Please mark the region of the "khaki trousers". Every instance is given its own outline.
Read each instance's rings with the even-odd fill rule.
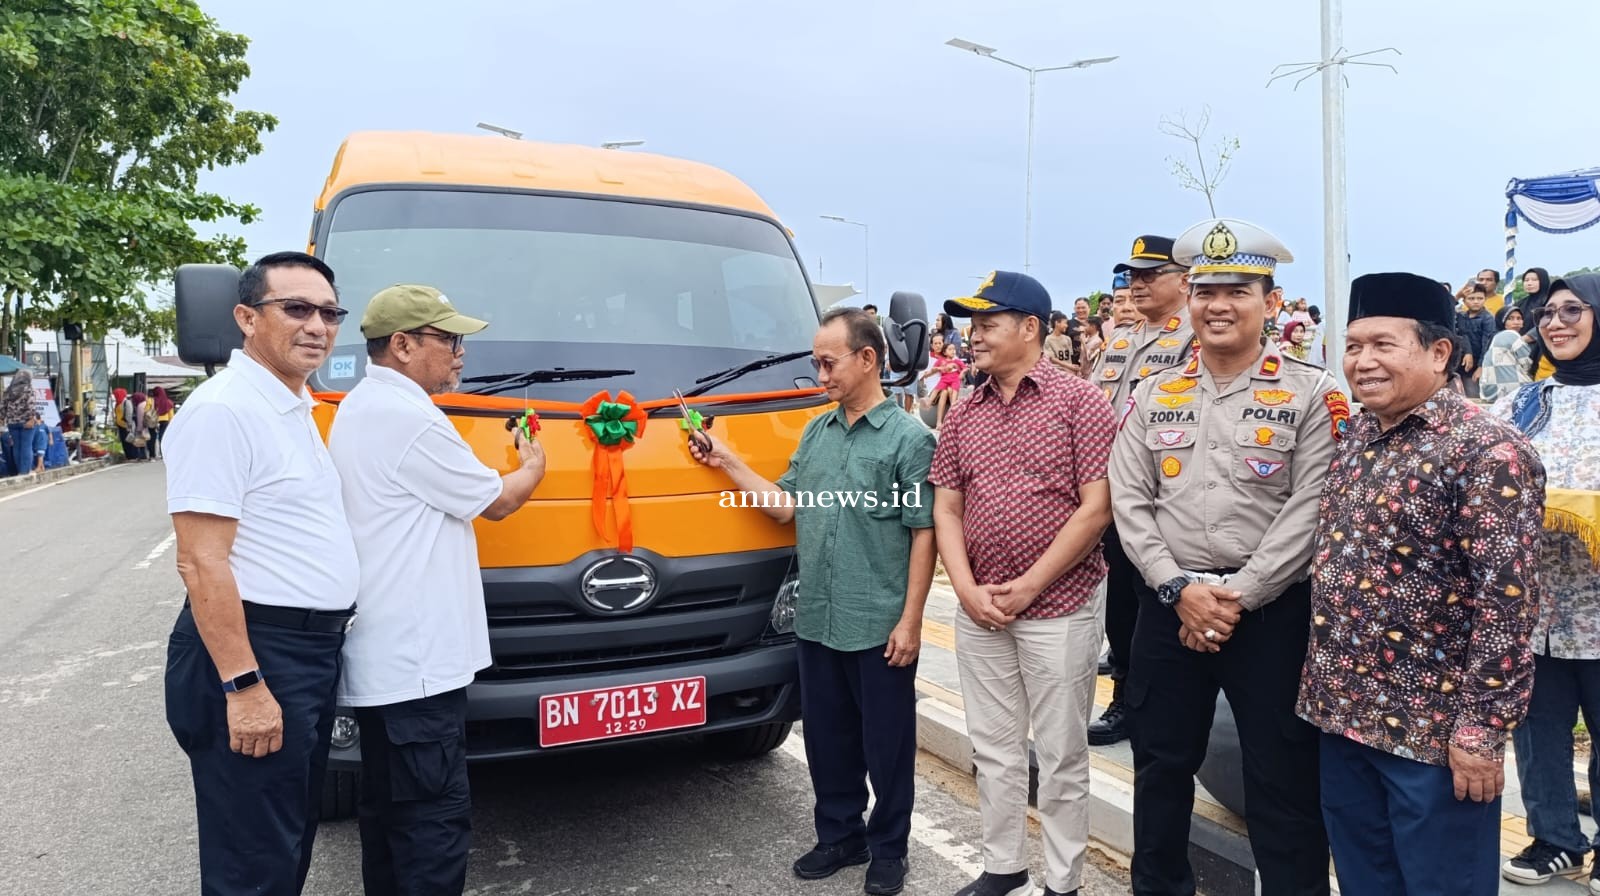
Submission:
[[[1010,874],[1027,869],[1028,733],[1031,724],[1038,765],[1037,809],[1042,821],[1047,886],[1060,893],[1079,888],[1088,840],[1090,764],[1086,732],[1093,706],[1094,684],[1102,639],[1104,587],[1075,613],[1051,620],[1018,620],[996,633],[977,626],[959,607],[956,613],[956,648],[962,693],[977,772],[985,870],[994,874]]]

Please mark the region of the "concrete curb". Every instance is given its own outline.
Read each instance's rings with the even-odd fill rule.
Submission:
[[[111,462],[110,456],[85,460],[78,463],[46,470],[42,474],[22,476],[14,476],[0,479],[0,495],[48,484],[92,472],[109,466]]]
[[[1191,859],[1201,891],[1216,894],[1254,892],[1254,866],[1242,820],[1226,810],[1197,796],[1191,831]],[[1133,784],[1131,771],[1099,756],[1091,756],[1090,837],[1096,847],[1124,859],[1133,854]],[[917,705],[919,747],[959,771],[973,775],[972,746],[963,711],[925,692]],[[1037,765],[1030,748],[1030,804],[1034,803],[1037,781]]]
[[[1191,820],[1190,858],[1199,891],[1216,896],[1257,893],[1254,864],[1244,820],[1206,797],[1204,790],[1198,790]],[[1090,837],[1093,847],[1126,864],[1133,851],[1133,772],[1120,762],[1097,753],[1091,747]],[[918,747],[959,771],[974,775],[971,741],[962,708],[949,702],[960,698],[926,682],[919,687],[918,714]],[[1559,876],[1538,889],[1547,895],[1588,893],[1585,883]],[[1030,747],[1030,806],[1034,803],[1037,781],[1037,766]],[[1500,881],[1500,894],[1524,894],[1529,888]],[[1339,893],[1336,882],[1332,882],[1333,893]]]

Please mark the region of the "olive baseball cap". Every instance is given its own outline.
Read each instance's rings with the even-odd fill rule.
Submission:
[[[479,332],[488,326],[488,322],[460,314],[443,293],[434,288],[422,285],[402,284],[386,288],[375,294],[366,307],[360,326],[363,336],[368,339],[383,338],[398,332],[404,332],[430,326],[450,334],[469,335]]]

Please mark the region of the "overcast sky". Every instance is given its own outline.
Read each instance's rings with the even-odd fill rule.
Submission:
[[[1235,134],[1242,144],[1219,196],[1218,214],[1250,220],[1276,233],[1298,258],[1278,271],[1288,293],[1317,301],[1323,291],[1320,82],[1265,84],[1274,65],[1318,58],[1318,0],[1234,0],[1230,2],[1010,0],[744,0],[511,2],[414,0],[200,0],[222,27],[249,35],[252,72],[236,102],[277,115],[282,123],[252,162],[205,176],[203,187],[261,206],[264,217],[244,231],[253,253],[305,246],[311,208],[342,138],[355,129],[470,131],[480,119],[525,132],[528,139],[578,143],[644,138],[647,150],[729,169],[760,193],[794,232],[807,270],[819,282],[865,282],[861,229],[818,219],[833,213],[871,224],[871,294],[882,304],[893,289],[915,289],[934,301],[966,292],[991,268],[1022,270],[1027,74],[942,44],[962,36],[1035,68],[1118,54],[1108,66],[1040,74],[1035,137],[1033,271],[1063,308],[1077,295],[1109,286],[1110,270],[1141,232],[1173,234],[1208,216],[1203,195],[1180,189],[1167,160],[1188,148],[1157,130],[1161,116],[1212,108],[1210,140]],[[1503,267],[1506,181],[1600,165],[1600,116],[1592,112],[1598,76],[1587,39],[1600,31],[1597,0],[1345,0],[1345,42],[1352,52],[1395,46],[1398,70],[1352,67],[1347,100],[1351,274],[1404,268],[1459,284],[1480,267]],[[1517,264],[1560,271],[1600,263],[1600,228],[1562,237],[1523,226]]]

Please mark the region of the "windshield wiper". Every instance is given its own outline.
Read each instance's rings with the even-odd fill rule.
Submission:
[[[476,388],[463,390],[465,394],[487,395],[529,385],[562,382],[601,379],[635,374],[633,369],[613,369],[579,368],[565,369],[555,368],[496,374],[465,378],[461,382],[483,384]]]
[[[805,350],[766,357],[705,375],[695,380],[696,387],[683,393],[687,397],[700,395],[752,372],[810,356],[813,352]]]

